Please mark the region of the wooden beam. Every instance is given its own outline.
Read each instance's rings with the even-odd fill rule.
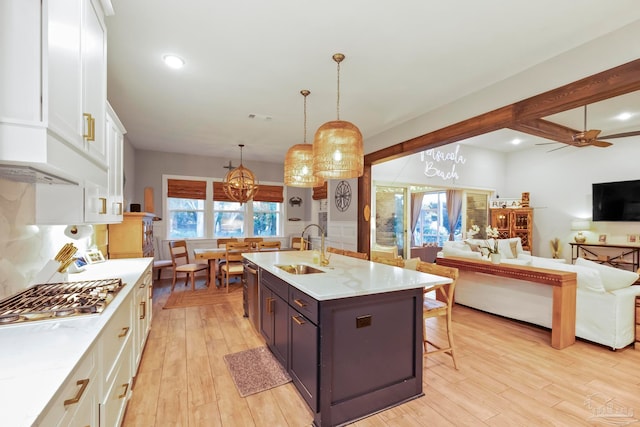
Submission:
[[[357,247],[358,252],[363,252],[370,255],[371,238],[370,234],[371,224],[371,213],[372,199],[371,195],[372,185],[371,176],[372,168],[371,164],[366,164],[365,162],[363,176],[358,179],[358,186],[357,221],[358,225],[357,238]]]
[[[526,122],[517,122],[509,126],[510,129],[536,136],[571,145],[574,143],[573,136],[580,131],[542,119],[533,119]]]
[[[519,102],[515,104],[516,114],[516,120],[521,122],[544,117],[635,91],[640,90],[640,58],[633,61],[546,92]]]

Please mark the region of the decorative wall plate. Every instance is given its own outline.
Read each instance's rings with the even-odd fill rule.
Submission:
[[[335,202],[337,209],[341,212],[345,212],[349,207],[351,202],[352,194],[351,188],[350,184],[346,181],[342,180],[338,184],[336,188],[335,195]]]

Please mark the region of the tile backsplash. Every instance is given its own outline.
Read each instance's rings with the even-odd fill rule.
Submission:
[[[34,216],[33,211],[35,195],[34,185],[0,179],[0,300],[30,286],[34,278],[50,259],[54,258],[59,249],[66,243],[71,242],[79,249],[79,253],[84,252],[92,243],[90,238],[79,240],[72,240],[64,235],[65,225],[47,226],[38,226],[26,223]],[[72,274],[68,280],[74,280]]]

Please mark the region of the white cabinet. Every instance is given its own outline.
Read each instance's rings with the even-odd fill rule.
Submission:
[[[133,374],[136,375],[139,365],[141,361],[142,355],[147,338],[150,331],[152,316],[152,297],[153,289],[152,270],[148,269],[136,285],[134,304],[137,310],[134,321],[136,324],[134,337],[135,343],[134,347],[133,368]]]
[[[97,378],[98,364],[96,351],[92,348],[84,356],[66,382],[62,386],[56,398],[51,401],[42,416],[36,421],[35,425],[44,427],[53,426],[98,426],[98,383]]]
[[[124,175],[123,159],[124,141],[124,135],[126,131],[112,108],[107,101],[106,107],[105,134],[106,145],[108,156],[108,164],[109,168],[108,175],[108,193],[107,210],[108,222],[121,222],[123,219],[123,205],[124,201],[123,197]]]
[[[105,128],[106,105],[106,30],[104,19],[103,4],[111,13],[110,0],[1,0],[0,5],[0,50],[3,59],[0,71],[0,163],[28,166],[68,180],[82,186],[85,180],[107,189],[108,185],[108,153]]]

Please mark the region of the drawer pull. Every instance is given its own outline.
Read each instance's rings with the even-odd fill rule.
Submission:
[[[124,389],[123,393],[117,397],[119,398],[117,399],[121,399],[125,397],[126,397],[129,385],[129,383],[124,383],[126,384],[122,384],[122,386]]]
[[[63,402],[64,406],[75,404],[79,402],[89,382],[89,379],[84,379],[82,380],[78,380],[77,383],[80,387],[76,396],[70,399],[68,399]]]
[[[298,299],[294,299],[294,303],[298,306],[302,308],[306,307],[307,305],[307,304],[304,300]]]
[[[146,303],[147,302],[143,301],[140,303],[141,309],[141,313],[139,319],[141,320],[145,319],[146,315]]]
[[[107,214],[107,199],[103,197],[99,197],[101,198],[98,198],[100,202],[100,211],[97,213],[102,214]]]
[[[267,313],[269,314],[273,314],[274,312],[273,304],[275,301],[275,299],[273,298],[267,298],[266,302],[267,304]]]
[[[128,333],[130,329],[129,327],[124,327],[123,329],[122,327],[122,332],[118,335],[118,339],[119,338],[125,337]]]
[[[95,120],[90,113],[83,113],[83,117],[86,118],[86,128],[87,132],[83,135],[86,141],[95,141]]]
[[[301,316],[297,315],[296,316],[292,316],[292,318],[298,325],[302,325],[306,323],[303,319],[305,319]]]

